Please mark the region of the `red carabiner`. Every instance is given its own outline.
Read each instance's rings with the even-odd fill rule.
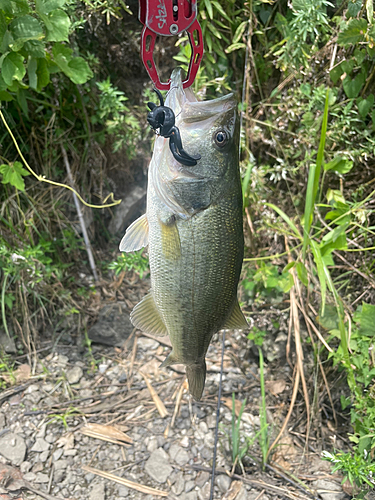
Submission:
[[[203,41],[201,28],[196,18],[197,12],[197,0],[140,0],[139,18],[144,26],[141,37],[141,56],[146,69],[150,77],[157,89],[162,90],[170,90],[170,81],[161,83],[156,67],[153,54],[156,39],[156,35],[169,36],[176,35],[184,31],[187,32],[192,49],[192,53],[189,66],[187,78],[183,83],[184,88],[188,87],[192,85],[196,76],[203,54]]]

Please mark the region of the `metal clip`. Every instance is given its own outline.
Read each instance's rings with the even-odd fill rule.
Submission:
[[[141,57],[148,73],[156,88],[160,90],[170,90],[170,81],[166,82],[161,82],[158,74],[153,56],[154,46],[155,48],[156,35],[167,36],[173,36],[185,31],[187,32],[192,51],[187,78],[183,83],[184,88],[188,87],[192,85],[196,76],[203,54],[203,47],[202,30],[196,18],[197,12],[197,0],[140,0],[139,19],[144,25],[141,37]]]

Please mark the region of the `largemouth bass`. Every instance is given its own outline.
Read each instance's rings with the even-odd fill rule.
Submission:
[[[146,213],[130,226],[120,244],[120,251],[130,252],[148,246],[151,280],[151,290],[133,310],[130,317],[134,326],[145,332],[155,335],[169,335],[173,349],[162,365],[167,366],[178,363],[185,364],[191,395],[200,401],[204,387],[206,372],[205,356],[213,334],[222,329],[244,329],[248,326],[238,304],[237,289],[243,258],[243,245],[242,196],[238,159],[239,127],[235,101],[232,94],[214,100],[198,102],[191,89],[183,89],[180,68],[172,73],[170,91],[165,102],[174,112],[184,148],[188,154],[200,158],[195,166],[184,166],[174,158],[169,148],[168,139],[160,136],[156,139],[149,171]]]

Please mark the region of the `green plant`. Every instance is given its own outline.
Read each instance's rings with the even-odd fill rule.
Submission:
[[[264,362],[262,350],[259,346],[258,348],[259,354],[259,365],[260,377],[261,393],[260,416],[260,430],[258,436],[258,438],[262,454],[262,460],[263,468],[265,468],[269,448],[269,444],[268,425],[267,420],[266,397],[265,393],[264,370]]]
[[[49,425],[56,422],[61,422],[66,430],[69,430],[68,419],[71,418],[83,415],[82,411],[74,407],[70,407],[62,414],[51,414],[48,416],[52,417],[47,421],[47,425]]]
[[[137,273],[142,280],[144,274],[148,271],[148,258],[143,255],[143,250],[131,253],[123,253],[118,256],[114,261],[108,264],[108,269],[113,270],[116,276],[122,272],[133,271]]]
[[[230,445],[232,452],[232,460],[233,468],[234,470],[237,464],[243,469],[242,460],[247,452],[250,444],[249,439],[245,437],[244,443],[241,443],[241,438],[240,427],[242,415],[246,405],[246,399],[242,402],[240,410],[236,420],[235,403],[235,396],[233,392],[232,397],[232,419],[230,439]]]
[[[322,455],[322,459],[329,461],[333,464],[332,472],[340,471],[344,475],[343,484],[347,479],[353,485],[355,484],[362,491],[355,495],[355,499],[364,499],[369,491],[372,491],[375,486],[375,465],[370,454],[366,452],[356,454],[346,453],[340,451],[331,453],[323,450]]]

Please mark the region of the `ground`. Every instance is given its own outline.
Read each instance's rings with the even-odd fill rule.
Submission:
[[[209,500],[221,353],[221,333],[215,336],[207,356],[208,375],[202,402],[195,402],[188,393],[183,366],[160,369],[160,364],[170,350],[169,339],[151,338],[132,328],[128,320],[125,303],[110,302],[102,307],[103,313],[91,331],[94,339],[99,340],[100,332],[119,346],[112,347],[93,342],[89,348],[75,345],[70,335],[60,335],[56,342],[42,341],[37,355],[19,357],[7,385],[0,395],[0,499],[19,498],[19,483],[11,481],[12,474],[22,481],[24,498],[37,498],[36,489],[46,499],[104,500],[109,498],[148,500],[165,496],[170,499],[187,500]],[[226,500],[309,499],[336,500],[350,498],[350,488],[340,486],[341,478],[330,473],[331,465],[321,460],[317,439],[311,436],[308,448],[297,421],[290,422],[272,457],[271,465],[263,472],[260,466],[259,419],[260,391],[259,368],[253,347],[245,332],[226,332],[223,379],[223,392],[220,418],[216,476],[213,498]],[[281,363],[277,372],[266,367],[267,416],[271,443],[276,436],[287,411],[292,385],[292,370],[280,355]],[[243,461],[244,469],[232,467],[232,446],[230,442],[232,415],[232,392],[235,396],[237,416],[243,401],[247,400],[240,426],[240,448],[248,439],[249,449]],[[285,348],[284,336],[279,333],[279,341],[273,342],[276,354]],[[337,438],[334,428],[326,434],[329,441]],[[2,469],[1,463],[10,466]]]

